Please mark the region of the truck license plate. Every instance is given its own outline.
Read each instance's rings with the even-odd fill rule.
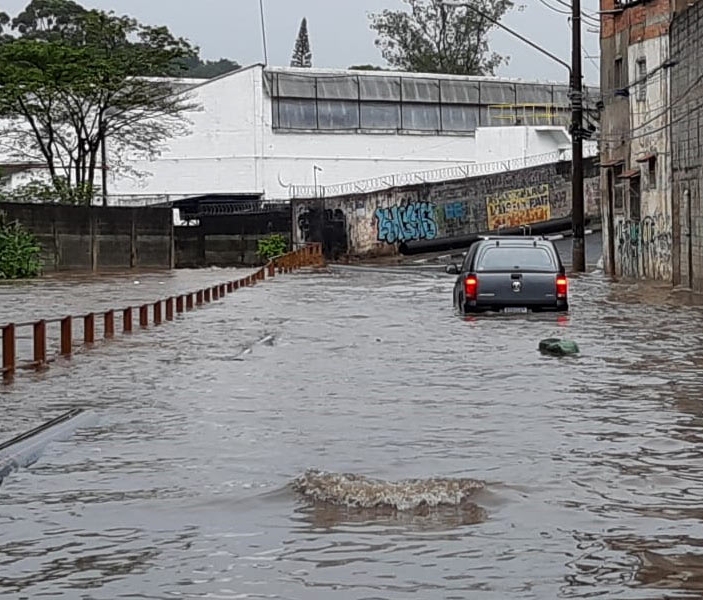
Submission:
[[[506,307],[502,310],[506,313],[527,313],[527,308],[525,307]]]

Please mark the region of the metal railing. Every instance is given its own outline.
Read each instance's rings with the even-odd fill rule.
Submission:
[[[43,370],[58,359],[68,359],[74,354],[76,339],[74,335],[75,324],[79,323],[81,333],[79,347],[92,348],[100,338],[107,341],[115,338],[118,331],[118,320],[121,320],[121,334],[131,334],[135,329],[135,320],[139,329],[145,330],[151,325],[158,326],[166,322],[174,321],[175,317],[222,298],[240,288],[252,286],[278,274],[289,273],[302,267],[321,266],[325,263],[321,243],[310,243],[288,253],[273,258],[254,273],[233,281],[229,281],[151,303],[77,316],[65,316],[61,318],[20,323],[7,323],[0,328],[2,335],[2,360],[0,372],[4,383],[12,382],[17,371],[22,369]],[[18,360],[18,333],[31,328],[32,360]],[[58,353],[50,355],[47,349],[47,325],[58,324],[60,329]]]
[[[417,172],[394,174],[327,186],[301,185],[289,185],[289,194],[292,199],[323,197],[329,198],[333,197],[366,193],[397,187],[427,183],[434,183],[455,180],[516,170],[530,167],[571,160],[572,153],[570,149],[566,149],[538,155],[481,163],[472,163]],[[597,147],[585,146],[584,151],[584,157],[596,156],[598,151]]]

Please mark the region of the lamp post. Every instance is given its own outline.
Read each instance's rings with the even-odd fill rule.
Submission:
[[[581,15],[580,0],[572,0],[572,61],[571,65],[559,58],[522,35],[489,16],[466,0],[442,0],[445,6],[465,7],[520,40],[567,69],[569,73],[571,110],[572,114],[570,130],[572,146],[572,269],[576,272],[584,272],[586,268],[585,245],[584,183],[583,158],[583,107],[582,78]]]
[[[264,65],[268,66],[267,40],[265,24],[264,5],[264,0],[259,0],[259,4],[261,25],[262,40],[263,44],[264,61]]]
[[[314,188],[314,197],[317,198],[318,196],[317,173],[318,171],[322,173],[323,169],[315,164],[313,166]]]

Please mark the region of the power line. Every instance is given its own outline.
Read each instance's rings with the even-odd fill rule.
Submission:
[[[689,85],[682,95],[677,98],[672,102],[669,102],[666,109],[648,119],[636,127],[630,128],[630,132],[638,131],[644,128],[648,125],[659,119],[667,114],[671,108],[683,101],[703,79],[703,73],[698,76],[694,82]],[[631,137],[628,139],[637,139],[640,137],[644,137],[662,129],[658,129],[642,134],[641,136]],[[622,136],[613,135],[611,139],[621,139]]]

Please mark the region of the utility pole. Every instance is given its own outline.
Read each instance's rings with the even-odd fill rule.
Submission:
[[[569,71],[570,81],[570,97],[572,112],[571,134],[572,142],[572,268],[573,272],[586,272],[585,243],[584,187],[583,156],[583,94],[582,77],[581,4],[580,0],[572,0],[572,64],[570,65],[545,49],[494,19],[466,0],[442,0],[445,6],[464,6],[564,67]]]
[[[572,143],[572,266],[573,272],[586,272],[585,241],[584,188],[583,153],[583,96],[582,75],[581,6],[580,0],[572,0],[572,65],[571,72],[572,76],[571,89],[572,121],[571,131]]]

